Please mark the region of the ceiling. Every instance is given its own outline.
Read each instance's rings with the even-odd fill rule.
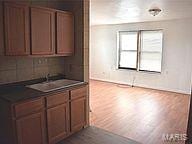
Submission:
[[[110,24],[111,24],[131,23],[135,22],[156,21],[165,20],[176,19],[187,18],[192,17],[192,0],[91,0],[90,17],[91,25]],[[151,16],[148,11],[151,8],[155,8],[153,7],[157,7],[161,9],[162,11],[160,14],[155,17]]]

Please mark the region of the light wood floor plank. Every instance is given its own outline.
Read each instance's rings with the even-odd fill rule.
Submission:
[[[112,132],[135,140],[141,142],[145,144],[162,144],[162,133],[186,133],[187,125],[188,113],[190,96],[188,95],[170,92],[156,90],[143,88],[120,85],[112,83],[91,80],[90,85],[90,103],[92,112],[91,115],[91,125],[105,129]]]

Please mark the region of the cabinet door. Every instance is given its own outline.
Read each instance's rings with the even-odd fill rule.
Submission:
[[[5,29],[5,35],[6,47],[5,51],[6,55],[28,55],[30,51],[29,50],[30,43],[29,42],[29,7],[25,5],[13,3],[5,3],[4,8]]]
[[[79,98],[71,101],[71,131],[72,133],[77,131],[81,129],[86,123],[86,100],[84,96],[83,98]]]
[[[72,14],[67,12],[57,12],[57,54],[59,54],[67,56],[72,55],[74,52],[74,18]]]
[[[48,140],[49,144],[54,144],[63,139],[67,136],[69,127],[69,115],[68,110],[69,112],[68,104],[64,104],[48,109],[47,111],[47,115],[48,131]]]
[[[39,113],[33,114],[19,119],[17,120],[16,121],[17,134],[18,140],[18,144],[44,144],[45,142],[45,127],[44,116],[43,112],[41,112]]]
[[[55,12],[52,10],[47,9],[39,8],[32,7],[31,10],[31,41],[32,49],[31,47],[32,55],[47,55],[54,54],[55,50]]]

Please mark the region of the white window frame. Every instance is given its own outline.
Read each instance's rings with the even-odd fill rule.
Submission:
[[[158,73],[162,73],[162,69],[163,65],[162,66],[163,56],[163,38],[164,38],[163,34],[163,30],[161,29],[156,29],[154,30],[142,30],[126,31],[118,31],[117,34],[117,69],[121,70],[122,69],[129,70],[133,70],[139,72],[143,72]],[[140,70],[140,65],[141,55],[140,57],[141,51],[141,32],[143,32],[144,31],[161,31],[162,33],[162,47],[161,62],[161,71],[152,71],[144,70]],[[137,42],[137,63],[136,61],[137,65],[135,70],[135,68],[121,67],[120,66],[120,55],[121,51],[120,42],[120,37],[121,33],[128,33],[131,32],[137,32],[138,37]]]

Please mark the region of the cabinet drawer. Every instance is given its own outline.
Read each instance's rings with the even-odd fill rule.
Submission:
[[[82,88],[75,89],[71,91],[71,100],[82,97],[85,97],[87,94],[87,87],[80,87]]]
[[[36,112],[42,109],[43,109],[44,105],[43,99],[38,99],[34,100],[22,103],[15,105],[14,110],[15,108],[15,117],[20,117],[31,113]]]
[[[65,103],[69,100],[69,91],[65,91],[67,92],[63,92],[58,94],[52,95],[47,97],[46,100],[47,107],[50,107]]]

